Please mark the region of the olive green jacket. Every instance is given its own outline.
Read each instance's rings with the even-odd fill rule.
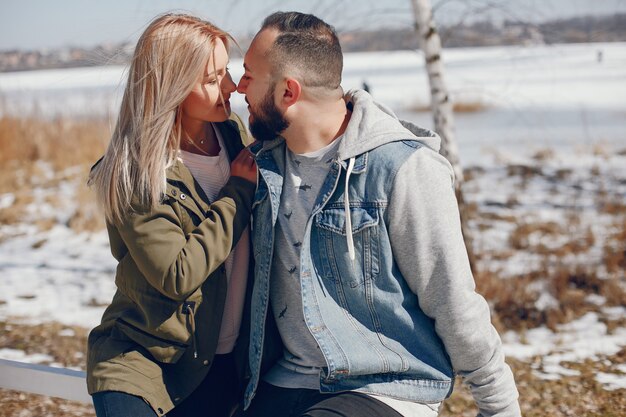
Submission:
[[[150,211],[136,211],[128,215],[121,224],[107,224],[112,254],[118,261],[115,281],[117,290],[109,307],[105,310],[101,324],[92,330],[88,338],[87,382],[89,394],[105,391],[119,391],[143,397],[159,416],[167,413],[189,395],[208,374],[217,346],[227,289],[226,273],[223,264],[249,223],[255,184],[238,177],[231,177],[215,202],[210,202],[185,165],[178,160],[167,170],[167,191],[162,202]],[[233,115],[230,120],[217,124],[231,160],[240,152],[248,136],[238,117]]]

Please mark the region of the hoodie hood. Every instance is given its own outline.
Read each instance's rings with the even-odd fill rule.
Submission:
[[[440,139],[438,135],[430,130],[419,127],[409,122],[400,120],[392,111],[383,105],[374,101],[371,95],[363,90],[349,90],[344,97],[346,104],[352,111],[351,117],[338,150],[338,156],[340,160],[346,160],[376,148],[386,143],[404,140],[415,140],[437,152],[440,148]]]

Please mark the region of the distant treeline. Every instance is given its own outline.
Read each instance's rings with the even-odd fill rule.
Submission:
[[[601,17],[589,16],[550,21],[539,24],[533,24],[521,22],[506,21],[499,25],[486,21],[449,27],[441,27],[439,31],[444,47],[470,47],[485,46],[572,43],[607,42],[626,41],[626,13]],[[385,29],[374,31],[357,31],[341,34],[342,46],[345,52],[418,49],[418,42],[412,29]]]
[[[539,24],[532,24],[516,21],[505,21],[501,25],[486,21],[439,28],[443,47],[464,47],[568,43],[607,42],[626,41],[626,13],[607,16],[587,16],[551,21]],[[0,72],[117,64],[126,64],[130,59],[134,45],[127,43],[101,45],[91,48],[72,47],[42,51],[0,51]],[[381,29],[374,31],[355,31],[339,33],[344,52],[418,49],[418,44],[414,31],[410,29]],[[239,43],[245,51],[251,38],[239,38]]]

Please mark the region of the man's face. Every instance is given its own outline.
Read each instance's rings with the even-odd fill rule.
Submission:
[[[259,105],[254,107],[250,105],[248,109],[250,114],[249,124],[250,130],[255,139],[260,141],[273,140],[285,130],[289,127],[289,123],[274,102],[274,94],[275,84],[271,83],[266,93]]]
[[[274,30],[264,30],[257,34],[250,46],[244,58],[244,67],[245,71],[237,87],[238,92],[245,95],[249,113],[249,124],[251,132],[257,140],[272,140],[288,127],[289,123],[276,105],[274,99],[274,92],[276,85],[272,80],[271,66],[266,57],[267,52],[275,40],[278,33]]]

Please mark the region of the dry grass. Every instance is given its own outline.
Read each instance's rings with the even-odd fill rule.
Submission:
[[[33,203],[34,199],[32,195],[32,190],[25,188],[16,188],[14,194],[14,201],[11,207],[0,209],[0,224],[11,225],[19,223],[23,216],[23,210],[18,210],[14,208],[23,208]],[[0,168],[0,172],[4,169]],[[5,173],[5,175],[9,175]]]
[[[528,251],[538,246],[531,243],[533,236],[548,237],[554,237],[562,235],[564,231],[558,223],[554,222],[545,222],[525,223],[525,222],[517,225],[513,231],[509,236],[509,244],[511,248],[518,250],[523,250]]]
[[[588,295],[602,296],[605,300],[604,306],[626,306],[626,288],[623,284],[623,273],[626,269],[626,223],[604,242],[604,256],[599,264],[578,263],[567,261],[567,256],[585,253],[596,243],[590,230],[582,238],[576,233],[569,235],[570,230],[551,222],[521,223],[509,235],[510,250],[505,248],[487,253],[491,260],[506,261],[518,252],[535,253],[540,258],[539,267],[522,274],[503,279],[504,273],[478,270],[475,275],[478,291],[491,303],[494,324],[500,331],[513,330],[520,331],[544,325],[553,330],[560,324],[568,322],[581,316],[590,311],[599,311],[599,306],[589,301]],[[567,234],[571,239],[559,247],[547,248],[542,244],[529,244],[529,236],[533,233],[555,237]],[[540,310],[537,306],[537,301],[543,291],[547,291],[552,297],[557,305],[551,308]],[[609,273],[600,277],[598,272],[604,268]]]
[[[454,101],[452,104],[454,113],[474,113],[481,112],[485,111],[489,109],[489,105],[484,102],[477,100],[471,100],[469,101]],[[407,110],[417,113],[429,112],[432,110],[430,104],[421,102],[422,103],[416,103],[408,107]]]
[[[603,249],[603,261],[608,273],[618,275],[621,271],[622,275],[626,269],[626,215],[621,222],[616,222],[613,229],[613,232],[605,241]]]
[[[560,268],[550,274],[547,288],[550,293],[558,302],[559,308],[550,311],[550,319],[547,324],[551,327],[558,323],[565,323],[584,314],[589,311],[598,311],[598,306],[588,301],[588,295],[600,295],[606,300],[604,306],[626,306],[626,293],[618,278],[599,278],[594,268],[580,266],[573,268],[562,264]]]
[[[575,230],[569,230],[554,222],[538,222],[536,223],[524,223],[517,225],[515,229],[509,236],[509,243],[510,247],[516,250],[539,254],[547,257],[552,256],[562,257],[567,255],[585,253],[595,244],[595,238],[592,229],[588,227],[584,232],[579,232]],[[559,246],[554,245],[550,246],[543,242],[563,236],[568,236],[569,240]],[[535,243],[531,242],[539,241]]]
[[[79,180],[81,184],[78,188],[73,200],[78,202],[78,209],[72,214],[68,225],[77,231],[88,230],[96,230],[103,227],[102,215],[97,210],[93,196],[85,185],[90,166],[102,155],[109,136],[109,125],[104,119],[89,119],[73,120],[59,119],[50,121],[28,118],[0,117],[0,194],[11,193],[14,197],[13,205],[0,209],[0,221],[6,225],[19,223],[25,221],[37,224],[41,230],[47,230],[55,224],[53,219],[39,217],[35,219],[27,219],[27,208],[32,205],[45,203],[60,210],[64,209],[64,196],[59,196],[58,189],[64,182]],[[37,188],[43,191],[43,200],[36,200],[34,191]],[[0,240],[4,240],[12,236],[0,236]]]
[[[549,169],[541,164],[556,157],[550,149],[536,151],[533,157],[535,164],[506,165],[506,174],[518,186],[513,195],[526,202],[525,193],[536,192],[524,190],[524,184],[534,178],[547,183],[561,181],[560,188],[555,189],[556,194],[568,187],[573,196],[565,207],[552,205],[551,196],[543,203],[548,210],[560,210],[563,215],[552,221],[535,220],[533,212],[525,212],[522,202],[495,203],[487,199],[483,201],[478,209],[471,212],[471,223],[478,232],[487,231],[498,225],[508,225],[505,244],[478,253],[482,265],[490,265],[491,270],[478,270],[475,275],[478,290],[491,303],[494,323],[500,331],[511,330],[521,331],[540,326],[556,329],[558,325],[575,319],[590,311],[598,312],[602,318],[601,306],[594,303],[590,295],[603,297],[605,306],[626,306],[626,287],[623,282],[626,269],[626,205],[622,194],[609,184],[625,180],[603,176],[596,165],[587,171],[587,182],[598,184],[598,188],[583,192],[593,194],[595,206],[585,210],[595,210],[596,214],[612,220],[612,224],[599,226],[590,223],[577,206],[577,195],[582,192],[580,178],[572,180],[572,169],[559,169],[548,175]],[[508,262],[528,262],[524,273],[511,274],[492,269]],[[542,294],[547,292],[552,298],[553,305],[539,309],[536,302]],[[483,174],[483,170],[473,170],[469,178],[474,181]],[[508,210],[518,204],[521,210]],[[563,204],[560,197],[555,204]]]
[[[503,214],[498,212],[494,212],[488,211],[490,212],[480,212],[479,216],[481,220],[484,220],[490,222],[494,222],[499,221],[509,223],[515,223],[519,220],[517,217],[511,214]]]
[[[83,328],[76,326],[70,326],[54,322],[35,325],[23,325],[0,322],[0,347],[9,347],[13,349],[23,350],[26,354],[43,353],[48,354],[53,358],[53,362],[65,367],[75,367],[84,368],[84,360],[86,352],[87,331]],[[58,336],[63,334],[68,336]]]
[[[567,367],[580,371],[580,375],[563,377],[556,380],[546,380],[539,378],[533,369],[541,358],[536,358],[527,363],[511,359],[507,360],[513,371],[520,395],[519,399],[523,417],[530,417],[601,417],[618,417],[626,414],[626,401],[625,390],[605,391],[595,380],[594,375],[600,371],[606,371],[604,362],[623,363],[626,358],[626,351],[623,350],[616,355],[593,362],[589,361],[582,364],[571,364]],[[445,401],[440,417],[476,417],[477,411],[468,388],[457,379],[454,392],[450,398]]]
[[[529,274],[512,278],[502,279],[501,274],[482,271],[477,271],[475,278],[478,292],[491,302],[492,320],[499,332],[510,330],[521,331],[547,324],[548,320],[546,312],[538,309],[536,305],[538,294],[530,290],[531,286],[538,278],[536,274]]]
[[[36,161],[45,161],[50,163],[55,171],[59,171],[69,167],[80,166],[86,164],[93,164],[102,153],[109,136],[109,126],[105,120],[97,119],[89,119],[76,121],[64,119],[49,121],[25,118],[0,117],[0,166],[10,165],[14,169],[23,169],[30,165],[34,165]]]
[[[552,178],[553,181],[562,181],[567,179],[572,175],[573,171],[572,169],[566,168],[562,168],[556,170]]]
[[[544,162],[553,159],[555,156],[555,151],[551,148],[544,148],[539,150],[538,150],[532,155],[532,159],[533,159],[538,162]]]
[[[96,203],[96,197],[93,191],[84,184],[76,197],[76,202],[79,204],[77,208],[70,218],[67,225],[73,230],[78,231],[84,231],[91,232],[103,229],[104,225],[103,214],[98,208]]]
[[[453,103],[453,111],[456,113],[475,113],[485,111],[490,107],[486,103],[479,101],[472,101],[462,102],[458,101]]]
[[[536,371],[542,371],[541,358],[537,357],[524,362],[513,359],[507,360],[514,373],[520,396],[520,403],[524,417],[573,417],[614,417],[623,416],[626,411],[626,390],[606,391],[596,382],[595,375],[599,372],[619,372],[615,366],[626,361],[626,348],[615,355],[581,363],[564,363],[563,366],[581,372],[576,376],[565,376],[556,380],[542,380]],[[64,357],[79,358],[84,353],[87,330],[79,328],[70,327],[56,323],[49,323],[44,326],[8,325],[0,323],[0,348],[18,346],[26,351],[49,354],[57,361],[68,365],[83,366],[75,360],[64,361]],[[27,417],[50,416],[68,417],[75,416],[95,416],[92,406],[43,396],[0,389],[0,417]],[[453,395],[444,402],[440,417],[474,417],[478,413],[468,388],[457,378]],[[62,330],[75,332],[75,336],[59,337],[58,332]]]
[[[61,399],[26,393],[3,389],[0,389],[0,417],[46,417],[50,416],[59,417],[95,417],[95,413],[92,405],[74,402]]]
[[[464,182],[467,183],[471,182],[473,180],[481,175],[485,174],[485,169],[483,167],[479,166],[474,166],[463,169]]]
[[[26,354],[40,353],[50,355],[54,363],[66,367],[72,367],[84,369],[85,365],[87,330],[76,326],[69,326],[54,322],[34,326],[9,324],[0,321],[0,348],[22,349]],[[0,417],[24,417],[57,416],[61,417],[94,416],[93,406],[65,400],[3,389],[0,389]]]
[[[599,212],[601,213],[615,215],[626,215],[626,204],[624,201],[617,199],[605,199],[600,202]]]
[[[509,176],[514,176],[521,177],[522,180],[526,180],[530,179],[535,176],[539,176],[543,175],[541,167],[537,166],[526,165],[520,164],[513,164],[507,166],[507,171]]]

